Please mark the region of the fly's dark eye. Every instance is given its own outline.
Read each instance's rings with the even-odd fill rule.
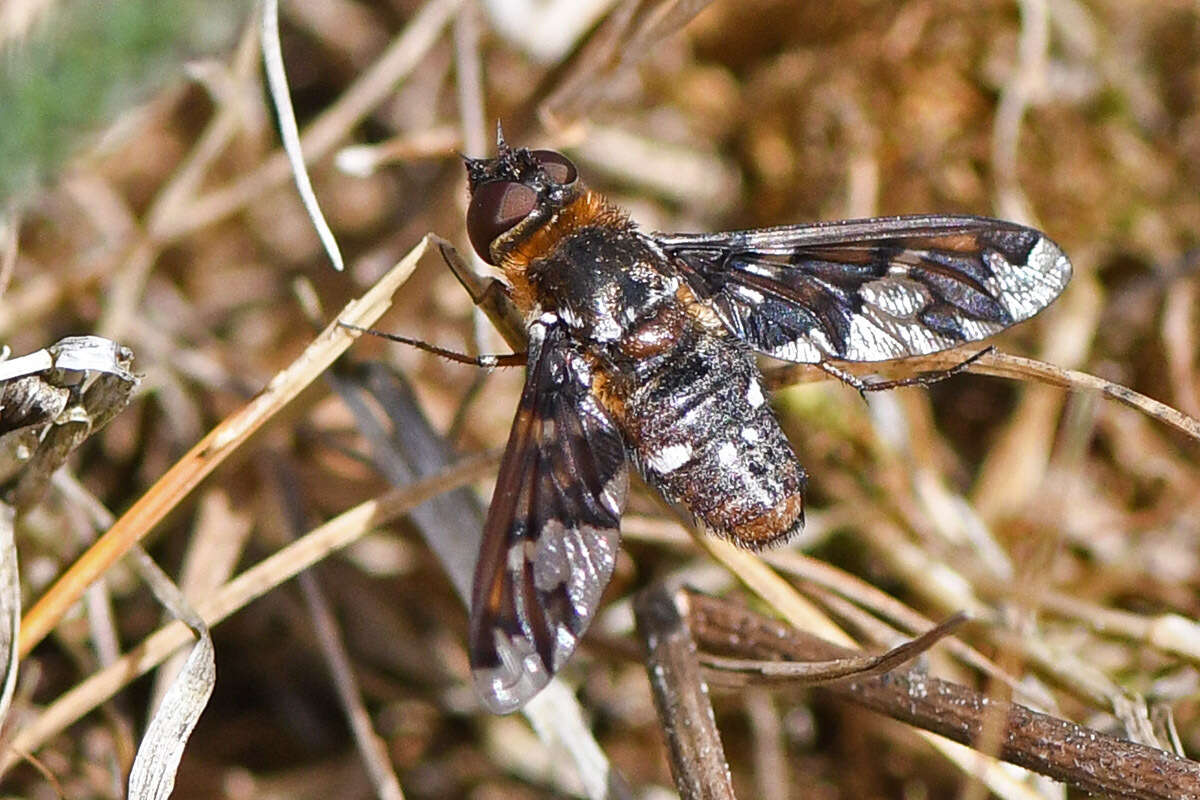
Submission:
[[[537,202],[537,192],[521,183],[497,181],[478,186],[471,199],[466,218],[468,235],[474,248],[484,261],[494,265],[490,251],[490,246],[494,240],[512,228],[534,210]]]
[[[534,150],[530,154],[542,167],[548,177],[560,185],[567,185],[575,181],[577,177],[577,169],[571,161],[558,152],[550,150]]]

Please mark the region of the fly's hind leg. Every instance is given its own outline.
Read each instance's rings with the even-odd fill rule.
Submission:
[[[995,347],[989,346],[970,356],[954,366],[945,369],[923,372],[906,378],[883,381],[867,381],[826,361],[818,362],[817,366],[824,372],[857,390],[864,399],[867,392],[882,391],[916,385],[927,386],[965,371],[975,362],[984,356],[994,351]]]

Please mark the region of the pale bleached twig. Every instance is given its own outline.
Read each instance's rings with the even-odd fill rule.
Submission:
[[[368,69],[323,113],[312,122],[301,135],[301,145],[307,161],[311,163],[325,156],[374,108],[390,94],[398,83],[410,74],[420,63],[464,0],[435,0],[425,4],[377,61]],[[186,214],[177,214],[157,232],[163,241],[170,241],[211,224],[237,211],[267,191],[286,181],[291,173],[286,154],[279,152],[266,158],[260,166],[248,175],[198,198],[186,208]]]
[[[264,62],[270,94],[276,110],[281,138],[301,200],[335,269],[341,272],[344,268],[344,263],[334,235],[320,209],[306,166],[284,66],[278,26],[278,0],[263,0],[262,11],[262,46]]]

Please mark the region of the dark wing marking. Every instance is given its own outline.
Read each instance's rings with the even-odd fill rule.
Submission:
[[[967,216],[916,216],[869,219],[715,234],[650,234],[650,238],[677,263],[698,295],[708,301],[727,327],[755,349],[788,361],[815,363],[830,358],[854,361],[878,361],[932,353],[986,337],[1036,314],[1060,294],[1070,278],[1071,264],[1057,245],[1036,230],[1000,220]]]
[[[482,547],[476,567],[470,620],[469,653],[476,690],[486,706],[495,713],[512,712],[536,694],[569,658],[594,615],[614,567],[619,544],[619,521],[627,490],[626,456],[620,433],[590,391],[591,373],[587,361],[564,334],[561,324],[555,320],[531,324],[526,381],[504,456],[484,529]]]

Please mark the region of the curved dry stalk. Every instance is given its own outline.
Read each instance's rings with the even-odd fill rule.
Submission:
[[[684,592],[671,592],[665,584],[657,583],[639,593],[633,603],[638,633],[644,649],[646,666],[654,701],[669,752],[671,768],[680,797],[686,800],[732,800],[735,796],[730,772],[699,659],[695,640],[688,628],[688,595]]]
[[[804,605],[795,608],[810,609],[813,598],[826,608],[833,608],[836,599],[864,610],[859,618],[852,617],[842,610],[836,612],[840,618],[850,620],[861,630],[867,629],[865,614],[889,630],[887,635],[894,636],[898,629],[908,634],[930,628],[934,621],[877,587],[829,563],[790,548],[751,554],[730,547],[731,559],[719,558],[731,572],[764,599],[771,595],[787,599],[793,590],[790,580],[798,580],[804,587]],[[684,526],[674,522],[628,515],[623,522],[623,537],[666,546],[674,550],[690,550],[693,546]],[[998,665],[966,642],[955,637],[945,641],[946,649],[964,663],[995,680],[999,680],[1017,694],[1023,691],[1021,685]],[[741,567],[743,558],[763,561],[768,569],[766,573],[756,566]],[[781,577],[770,570],[781,572],[787,590],[772,588]],[[818,612],[823,625],[831,624],[823,612]],[[887,641],[884,637],[875,636],[875,641]],[[791,604],[793,600],[783,599],[783,603]]]
[[[321,242],[337,271],[344,270],[344,261],[335,237],[321,209],[304,162],[298,127],[287,81],[279,34],[278,15],[278,0],[265,0],[262,5],[262,46],[265,70],[271,95],[275,108],[284,151],[292,167],[294,180],[300,197]]]
[[[1166,425],[1200,442],[1200,421],[1166,404],[1121,385],[1081,371],[1062,368],[1036,359],[994,351],[983,354],[966,366],[965,371],[975,374],[1031,381],[1076,391],[1094,391],[1123,403]],[[913,375],[912,364],[936,370],[953,368],[963,362],[962,351],[956,350],[904,361],[869,365],[838,362],[840,366],[854,374]],[[814,365],[789,365],[764,371],[769,387],[776,389],[812,379],[817,376],[828,379],[827,375]]]
[[[795,685],[814,685],[852,679],[857,680],[880,675],[900,667],[925,652],[968,620],[967,614],[958,613],[917,637],[907,641],[881,654],[871,655],[854,652],[839,657],[812,661],[771,660],[758,658],[736,658],[706,654],[699,655],[700,662],[708,671],[709,683],[727,688],[743,688],[767,682]]]

